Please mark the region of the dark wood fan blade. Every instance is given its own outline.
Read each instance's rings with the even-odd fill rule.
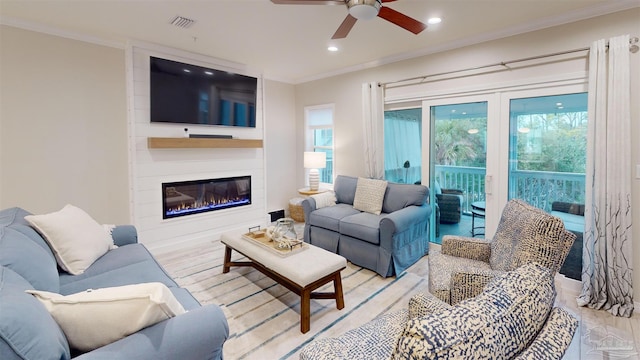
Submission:
[[[272,3],[277,4],[281,4],[302,5],[343,5],[345,4],[343,0],[271,0]]]
[[[381,7],[378,16],[407,30],[415,34],[419,34],[421,32],[426,29],[427,25],[421,22],[388,7]]]
[[[332,37],[332,39],[340,39],[345,38],[353,27],[357,20],[356,18],[349,14],[347,16],[337,30]]]

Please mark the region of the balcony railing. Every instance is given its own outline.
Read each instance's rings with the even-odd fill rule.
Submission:
[[[510,171],[509,191],[510,197],[522,199],[526,201],[530,204],[546,211],[551,211],[552,203],[556,201],[579,203],[585,204],[585,174],[538,171],[520,171]]]
[[[485,168],[471,167],[453,166],[435,165],[435,171],[436,173],[435,178],[442,189],[455,189],[462,190],[464,199],[462,212],[470,215],[471,209],[471,203],[485,200]]]
[[[510,172],[509,193],[511,198],[518,198],[546,211],[551,211],[551,204],[556,201],[584,203],[585,193],[585,174],[536,171],[520,171],[516,170]],[[436,178],[442,188],[451,189],[461,189],[464,193],[463,212],[468,213],[472,202],[485,200],[485,168],[452,166],[435,165]]]
[[[551,206],[554,201],[584,203],[585,197],[585,174],[556,172],[515,170],[510,172],[509,193],[511,198],[518,198],[524,200],[530,204],[546,211],[551,211]],[[441,188],[462,190],[464,194],[463,213],[470,214],[471,208],[471,203],[478,201],[485,201],[485,168],[456,166],[435,165],[435,177]],[[420,180],[421,167],[417,166],[409,169],[400,168],[386,170],[385,174],[388,181],[413,183]]]

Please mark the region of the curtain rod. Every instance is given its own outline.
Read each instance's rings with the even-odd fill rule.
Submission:
[[[384,83],[379,83],[379,86],[385,87],[388,85],[418,80],[422,80],[417,83],[421,83],[427,79],[427,78],[453,74],[463,72],[477,70],[499,66],[502,66],[508,68],[507,64],[512,64],[522,62],[569,54],[587,51],[589,51],[590,47],[581,48],[541,55],[523,58],[507,61],[485,65],[463,69],[420,76],[403,79]],[[633,53],[637,52],[639,48],[637,44],[639,40],[637,36],[629,39],[629,51]],[[408,85],[416,85],[414,84],[405,84]],[[609,46],[607,41],[607,47]]]

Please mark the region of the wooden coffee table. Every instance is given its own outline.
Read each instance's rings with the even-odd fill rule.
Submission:
[[[309,244],[305,244],[306,249],[291,254],[286,257],[272,252],[251,240],[244,239],[241,232],[222,234],[221,242],[226,246],[223,269],[223,273],[228,273],[231,266],[249,266],[253,267],[301,297],[301,324],[300,329],[303,334],[310,330],[310,299],[335,299],[337,310],[344,309],[344,300],[340,273],[346,266],[346,259],[341,256]],[[233,250],[249,258],[249,261],[231,261],[231,254]],[[313,292],[318,288],[333,281],[334,292]]]

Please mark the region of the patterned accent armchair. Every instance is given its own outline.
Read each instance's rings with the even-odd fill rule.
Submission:
[[[561,359],[571,343],[578,324],[576,318],[566,310],[553,306],[556,295],[552,271],[538,264],[531,263],[493,279],[481,294],[475,298],[466,300],[454,306],[445,303],[429,294],[418,293],[410,301],[407,309],[384,314],[370,322],[334,338],[316,339],[301,350],[300,360],[343,359],[375,360],[380,359],[504,359],[526,360],[543,359],[551,360]]]
[[[566,230],[562,220],[528,204],[521,200],[515,199],[508,202],[503,211],[500,222],[493,240],[478,239],[458,236],[444,236],[440,252],[434,249],[429,256],[429,291],[441,300],[452,305],[481,293],[483,289],[492,278],[507,271],[511,271],[527,263],[536,262],[551,270],[554,275],[559,271],[577,235]]]

